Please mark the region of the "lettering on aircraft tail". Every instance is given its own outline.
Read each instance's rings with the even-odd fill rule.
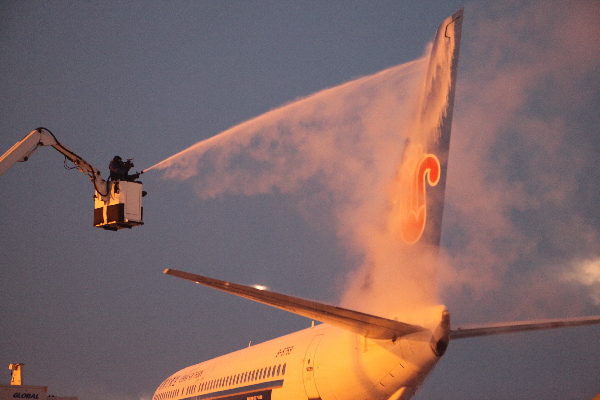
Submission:
[[[399,208],[399,229],[401,238],[408,244],[414,244],[420,239],[424,231],[427,217],[426,190],[426,185],[435,186],[439,181],[441,173],[441,168],[440,163],[436,155],[423,152],[421,146],[415,146],[409,153],[407,158],[403,164],[399,175],[400,187],[401,192],[398,206]]]

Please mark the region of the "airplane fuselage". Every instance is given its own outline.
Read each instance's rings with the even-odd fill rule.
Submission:
[[[400,399],[410,397],[439,360],[431,346],[432,334],[430,330],[407,335],[396,340],[375,340],[326,324],[322,324],[253,346],[183,369],[165,380],[156,391],[153,400],[176,399],[273,400],[304,400],[311,399],[334,400],[353,400]]]

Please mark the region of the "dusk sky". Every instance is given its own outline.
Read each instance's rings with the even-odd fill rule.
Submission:
[[[600,315],[600,50],[600,3],[596,1],[550,2],[485,1],[468,3],[450,0],[410,2],[223,1],[123,2],[3,1],[0,6],[0,155],[38,126],[49,128],[61,142],[108,175],[108,162],[116,155],[133,160],[139,172],[183,150],[271,110],[326,89],[420,58],[442,20],[465,6],[442,238],[442,262],[439,268],[439,299],[451,311],[452,325],[595,315]],[[338,305],[362,260],[360,250],[350,245],[323,205],[301,189],[243,190],[228,186],[214,191],[197,178],[173,179],[167,171],[152,170],[144,174],[144,227],[109,232],[93,227],[93,187],[84,174],[63,168],[63,155],[44,147],[0,177],[0,369],[1,384],[10,383],[9,363],[24,363],[25,384],[49,386],[49,394],[92,400],[150,399],[162,380],[184,367],[310,326],[308,319],[163,275],[167,267],[243,284],[261,284],[276,292]],[[591,326],[454,341],[414,399],[590,399],[600,392],[600,326]]]

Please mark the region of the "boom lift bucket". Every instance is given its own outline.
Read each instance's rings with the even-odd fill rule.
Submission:
[[[118,181],[106,181],[107,196],[96,191],[95,195],[94,226],[114,231],[125,228],[131,229],[134,226],[143,225],[142,188],[142,182]]]
[[[40,146],[52,146],[74,164],[77,169],[89,177],[95,189],[94,226],[114,231],[125,228],[130,228],[134,226],[143,225],[142,190],[142,182],[103,180],[100,171],[57,140],[55,136],[46,128],[41,127],[31,132],[0,157],[0,176],[16,163],[26,161]]]

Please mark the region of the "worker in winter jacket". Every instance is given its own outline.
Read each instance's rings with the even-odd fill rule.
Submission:
[[[137,179],[140,174],[138,173],[131,175],[128,174],[129,170],[134,166],[131,160],[127,160],[126,162],[123,162],[121,157],[117,155],[113,159],[109,164],[110,175],[110,179],[114,181],[115,180],[133,181]]]

